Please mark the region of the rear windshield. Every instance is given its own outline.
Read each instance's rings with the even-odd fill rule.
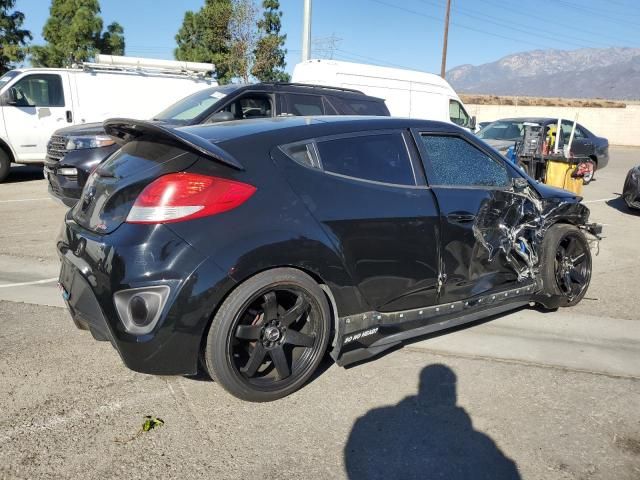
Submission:
[[[153,120],[164,121],[168,123],[186,125],[190,123],[216,103],[220,101],[229,94],[241,87],[243,85],[227,85],[205,89],[186,97],[154,116]]]
[[[497,121],[492,123],[491,123],[482,129],[477,135],[480,138],[486,140],[502,140],[515,141],[521,139],[523,135],[523,121]]]

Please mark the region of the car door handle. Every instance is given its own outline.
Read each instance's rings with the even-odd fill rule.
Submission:
[[[459,223],[467,223],[475,221],[475,215],[468,212],[453,212],[446,217],[450,222]]]
[[[72,123],[73,121],[73,115],[71,110],[67,110],[66,113],[66,119],[68,123]]]

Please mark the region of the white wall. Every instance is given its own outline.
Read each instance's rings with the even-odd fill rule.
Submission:
[[[470,115],[475,115],[478,122],[495,120],[512,117],[547,117],[573,120],[578,112],[578,122],[597,135],[608,138],[610,145],[640,146],[640,105],[629,105],[625,108],[592,108],[558,107],[518,106],[500,105],[478,105],[470,104],[465,106]]]

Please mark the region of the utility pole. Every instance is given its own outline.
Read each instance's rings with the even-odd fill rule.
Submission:
[[[448,35],[450,14],[451,0],[447,0],[445,20],[444,31],[443,48],[442,55],[441,72],[441,76],[444,80],[446,72],[446,62],[448,42]]]
[[[302,49],[302,61],[306,61],[310,59],[311,39],[311,27],[312,5],[312,0],[304,0],[303,28]]]

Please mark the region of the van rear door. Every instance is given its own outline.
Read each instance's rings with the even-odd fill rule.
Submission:
[[[26,73],[11,85],[3,100],[3,115],[8,138],[16,154],[16,162],[21,163],[42,163],[46,155],[46,149],[47,143],[54,131],[73,122],[69,77],[68,72],[38,71]]]

